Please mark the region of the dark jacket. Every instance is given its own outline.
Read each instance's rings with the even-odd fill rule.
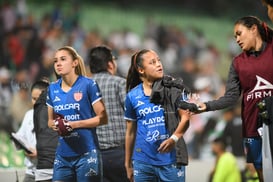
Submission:
[[[159,104],[163,105],[165,113],[165,120],[166,126],[170,134],[172,134],[176,129],[180,121],[177,111],[177,102],[181,101],[182,92],[186,90],[182,82],[182,80],[176,80],[169,76],[164,76],[164,78],[155,82],[154,83],[152,89],[151,99],[150,99],[152,103]],[[182,136],[178,141],[176,145],[176,161],[178,165],[188,165],[188,154],[185,142]]]
[[[47,92],[45,91],[41,93],[41,94],[34,106],[34,128],[36,136],[37,143],[36,147],[37,151],[37,169],[52,169],[55,157],[55,153],[58,141],[58,136],[57,132],[54,131],[48,127],[48,114],[47,110],[46,101]]]

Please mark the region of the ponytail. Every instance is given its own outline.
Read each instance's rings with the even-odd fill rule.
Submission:
[[[75,73],[78,75],[86,76],[87,75],[83,59],[82,58],[80,55],[77,55],[78,63],[78,65],[75,69]]]
[[[138,68],[140,68],[144,65],[142,65],[143,60],[142,56],[146,53],[150,51],[151,50],[144,49],[140,51],[139,51],[132,55],[131,59],[131,63],[130,67],[128,71],[126,82],[126,91],[127,93],[133,88],[142,82],[141,78],[141,75],[139,75]]]
[[[262,22],[263,31],[260,32],[262,33],[260,33],[262,37],[265,42],[272,42],[273,34],[273,30],[269,27],[268,26],[265,22]]]

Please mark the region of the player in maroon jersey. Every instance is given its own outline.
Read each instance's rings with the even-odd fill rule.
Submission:
[[[234,58],[230,66],[225,94],[217,100],[210,101],[203,103],[199,103],[199,108],[200,112],[219,110],[232,106],[239,100],[240,96],[242,96],[242,111],[243,131],[244,143],[246,150],[246,154],[247,162],[253,163],[258,173],[260,181],[263,182],[262,147],[262,138],[258,132],[258,129],[261,128],[263,123],[259,119],[259,109],[257,105],[261,100],[269,96],[273,96],[273,42],[272,44],[273,31],[266,24],[256,17],[252,16],[239,18],[235,23],[234,28],[234,36],[239,46],[240,46],[243,52]]]

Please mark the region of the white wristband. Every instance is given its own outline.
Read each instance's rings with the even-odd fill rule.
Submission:
[[[176,144],[179,139],[176,135],[175,135],[173,134],[170,138],[174,140],[175,142]]]

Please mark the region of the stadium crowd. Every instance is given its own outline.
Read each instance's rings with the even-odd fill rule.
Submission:
[[[189,101],[193,102],[210,100],[218,97],[224,93],[224,81],[218,73],[217,66],[221,60],[219,50],[214,45],[209,43],[202,31],[191,27],[183,30],[174,25],[165,25],[159,24],[151,19],[147,19],[144,29],[145,35],[141,36],[129,29],[123,29],[119,31],[114,31],[106,36],[101,35],[99,28],[86,31],[80,26],[80,12],[77,6],[73,6],[69,15],[65,14],[60,7],[57,7],[50,12],[44,14],[39,22],[34,16],[28,13],[26,1],[18,0],[15,5],[6,3],[2,5],[0,19],[0,109],[0,132],[9,134],[10,132],[18,130],[26,111],[30,109],[29,88],[34,81],[43,77],[47,77],[54,81],[53,63],[52,59],[55,51],[62,46],[67,45],[74,47],[86,61],[88,50],[99,45],[107,45],[112,49],[117,59],[118,73],[121,77],[126,77],[130,63],[130,58],[135,51],[145,48],[156,50],[160,55],[164,67],[165,73],[177,77],[181,77],[191,91],[191,95],[188,96]],[[203,113],[192,117],[191,124],[189,129],[184,137],[187,143],[189,152],[191,158],[198,159],[213,157],[210,147],[210,143],[216,138],[220,136],[225,136],[229,142],[229,150],[235,155],[239,157],[243,156],[243,149],[241,137],[241,133],[240,106],[222,111]],[[230,60],[238,51],[236,45],[231,42],[227,42],[230,46],[229,50],[230,56]],[[0,150],[1,156],[8,150]],[[0,164],[0,166],[8,167],[9,165]]]

